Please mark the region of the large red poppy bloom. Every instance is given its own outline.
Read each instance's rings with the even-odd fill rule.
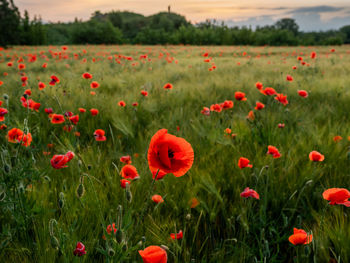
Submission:
[[[14,143],[18,143],[20,141],[19,139],[22,135],[23,137],[23,131],[17,128],[14,128],[8,131],[7,139],[8,137],[8,142]]]
[[[194,153],[191,144],[186,141],[186,140],[167,133],[167,129],[161,129],[152,137],[149,148],[148,153],[148,159],[149,167],[152,173],[159,171],[157,170],[167,173],[171,173],[178,177],[183,176],[192,166],[194,159]]]
[[[311,153],[310,151],[309,158],[310,160],[315,162],[319,162],[324,161],[325,157],[320,153],[316,151],[312,151]]]
[[[166,251],[162,248],[158,246],[150,246],[142,250],[140,250],[138,251],[143,260],[144,263],[166,263],[167,261],[167,255]]]
[[[312,235],[308,235],[303,229],[300,229],[294,228],[293,232],[295,233],[289,237],[289,241],[294,245],[301,245],[308,244],[312,242]]]
[[[121,173],[122,177],[126,179],[131,179],[131,180],[139,178],[139,177],[136,167],[132,166],[134,165],[126,165],[122,168]]]
[[[60,124],[64,122],[65,122],[64,116],[60,114],[53,114],[51,119],[51,123],[56,124]]]
[[[332,188],[325,190],[322,195],[325,200],[328,200],[330,205],[340,204],[345,206],[350,207],[350,201],[348,200],[350,197],[350,191],[346,190],[348,189],[340,188]]]

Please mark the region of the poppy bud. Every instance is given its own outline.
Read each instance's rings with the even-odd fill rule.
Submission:
[[[124,252],[127,251],[128,247],[127,248],[127,243],[124,243],[122,247],[122,249]]]
[[[82,161],[80,160],[78,160],[78,166],[82,166]]]
[[[123,234],[122,230],[118,229],[117,230],[116,235],[116,239],[119,244],[123,239]]]
[[[191,220],[191,214],[187,214],[186,216],[186,220],[189,220],[187,221]]]
[[[48,181],[49,182],[51,182],[51,180],[49,176],[44,176],[44,179]]]
[[[131,202],[132,200],[132,194],[130,190],[130,184],[127,183],[126,186],[125,190],[126,188],[126,198],[128,202]]]
[[[57,224],[57,221],[54,219],[50,219],[49,224],[49,230],[50,236],[54,236],[54,224],[58,225]]]
[[[23,94],[23,96],[26,100],[28,97],[28,95],[27,94]]]
[[[51,236],[51,241],[50,239],[52,248],[56,249],[57,251],[59,248],[59,243],[58,239],[54,236]]]
[[[59,201],[58,202],[60,209],[63,209],[65,203],[64,194],[61,192],[60,191],[59,197]]]
[[[84,195],[85,191],[84,185],[81,183],[80,183],[77,188],[76,191],[77,197],[80,198]]]
[[[9,98],[10,97],[6,94],[3,95],[4,100],[8,100]]]
[[[167,246],[163,245],[161,245],[161,249],[162,248],[167,251],[169,251],[169,248]]]
[[[115,251],[111,248],[109,248],[108,251],[108,255],[109,257],[113,257],[115,255]]]
[[[3,201],[5,199],[6,195],[5,189],[3,189],[0,194],[0,201]]]
[[[141,240],[144,244],[146,242],[146,238],[147,237],[143,236],[142,235]]]
[[[88,170],[91,170],[92,166],[90,165],[88,165]]]
[[[5,164],[4,167],[4,171],[7,173],[9,173],[11,169],[9,165]]]

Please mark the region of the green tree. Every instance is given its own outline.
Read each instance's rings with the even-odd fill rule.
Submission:
[[[275,24],[276,28],[280,30],[287,30],[297,35],[299,31],[299,27],[295,20],[290,18],[285,18],[278,20]]]
[[[12,44],[18,44],[20,39],[19,40],[20,24],[20,14],[17,7],[14,5],[13,0],[0,0],[0,46],[6,46]]]
[[[340,30],[345,36],[344,43],[349,44],[350,42],[350,25],[346,25],[348,26],[342,26],[344,27],[340,28]]]

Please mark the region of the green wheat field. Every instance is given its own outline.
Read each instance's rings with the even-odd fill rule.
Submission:
[[[169,262],[350,262],[350,208],[342,204],[331,205],[321,194],[329,188],[350,188],[350,46],[323,47],[179,46],[64,46],[16,47],[0,51],[0,91],[4,118],[0,123],[0,262],[144,262],[139,252],[149,246],[160,246],[166,253]],[[167,129],[169,134],[185,139],[193,147],[194,159],[192,166],[183,176],[177,177],[170,173],[159,180],[153,180],[147,153],[152,137],[161,129]],[[121,187],[122,156],[129,156],[140,177]],[[294,245],[289,240],[294,228],[303,229],[313,240],[307,244]],[[75,155],[62,169],[55,169],[50,162],[54,155],[65,155],[69,150]],[[30,135],[33,140],[9,140],[9,133],[14,127]],[[267,86],[286,96],[287,101],[278,101],[276,96],[263,94]],[[73,254],[78,241],[84,243],[86,254],[79,256]],[[314,150],[324,155],[324,161],[310,161],[309,154]],[[259,198],[240,196],[246,187],[257,191]],[[100,128],[105,132],[106,141],[97,141],[94,132]],[[268,146],[275,146],[281,155],[279,159],[268,154]],[[63,124],[53,124],[52,114],[65,115]],[[241,157],[248,158],[252,167],[240,168],[238,162]],[[236,100],[235,92],[244,92],[246,100]],[[222,109],[223,101],[233,101],[233,107]],[[164,201],[156,204],[150,197],[160,195]],[[170,235],[181,231],[184,237],[172,239]],[[259,101],[266,106],[260,110],[254,109]],[[304,98],[297,93],[302,89],[309,95]],[[79,122],[70,121],[71,116],[79,115]],[[93,89],[89,86],[95,80],[100,86]],[[258,81],[264,86],[260,91],[255,85]],[[99,114],[92,116],[90,109],[97,109]],[[84,79],[83,73],[90,73],[92,78]],[[39,89],[40,82],[45,84],[45,88]],[[54,75],[60,80],[51,82]],[[171,89],[163,88],[169,82]]]

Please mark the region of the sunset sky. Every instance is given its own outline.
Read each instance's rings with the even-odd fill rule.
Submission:
[[[295,18],[302,29],[307,31],[316,30],[336,29],[346,24],[350,24],[350,0],[291,0],[224,0],[148,0],[67,0],[59,0],[55,1],[41,0],[14,0],[15,4],[19,7],[20,11],[28,10],[31,16],[35,14],[40,15],[45,22],[52,21],[52,22],[63,21],[61,22],[73,21],[75,17],[80,19],[87,20],[94,11],[99,10],[103,12],[114,10],[126,10],[148,15],[156,13],[160,11],[167,11],[167,6],[170,5],[172,11],[183,15],[192,22],[199,22],[208,18],[220,20],[224,20],[228,25],[244,25],[251,26],[271,24],[280,18],[285,17]]]

